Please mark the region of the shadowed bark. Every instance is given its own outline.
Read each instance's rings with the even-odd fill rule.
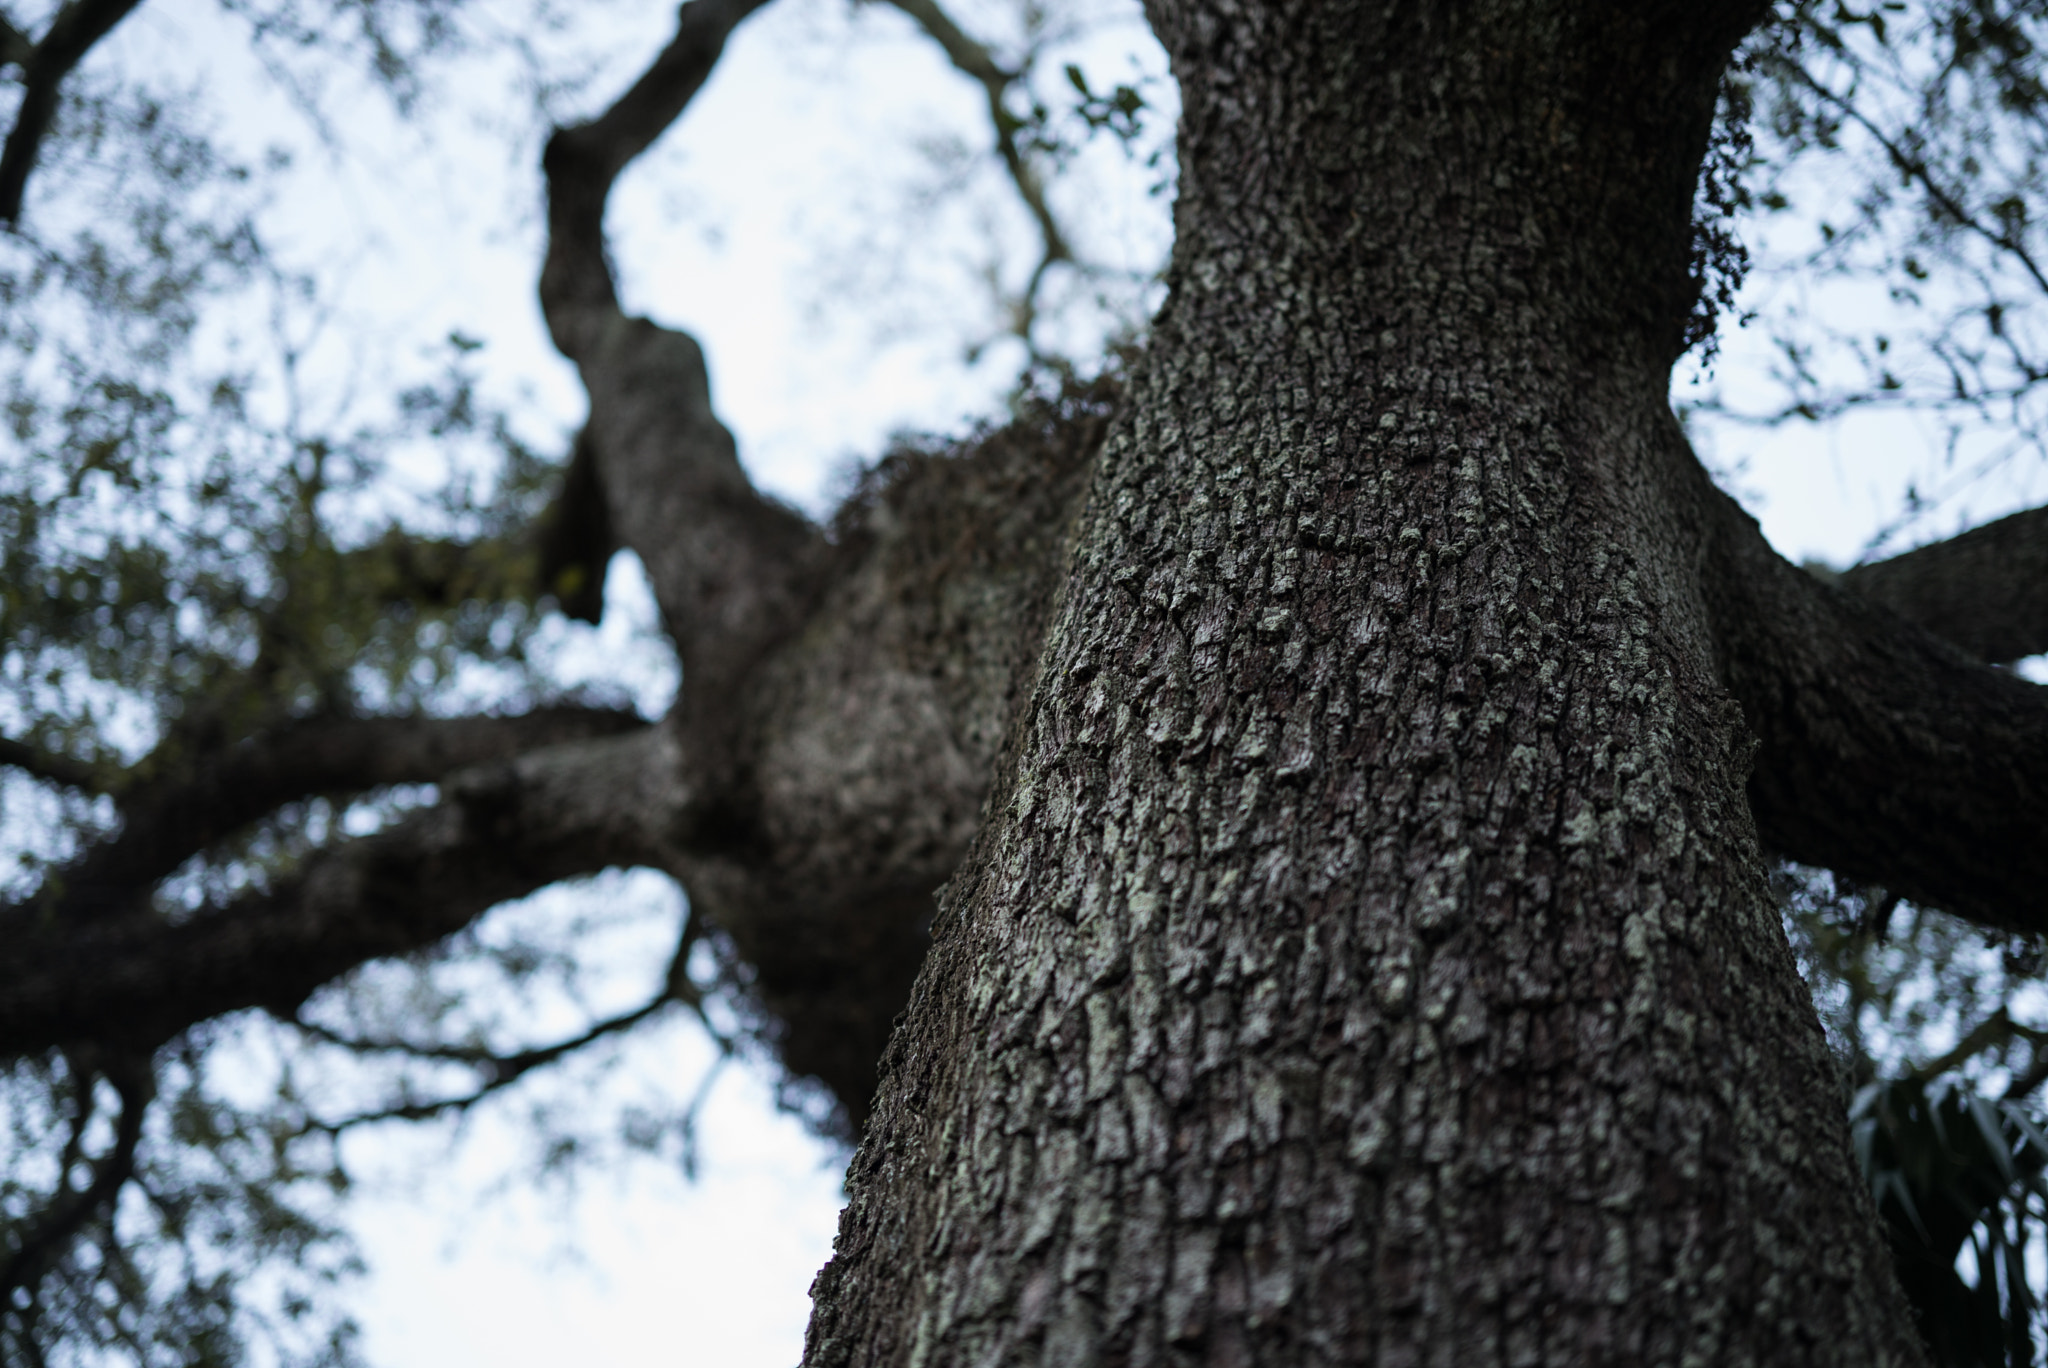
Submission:
[[[1748,793],[1765,844],[1796,860],[1823,865],[1988,925],[2033,932],[2048,931],[2048,765],[2048,698],[2039,686],[1977,662],[1934,634],[1865,599],[1860,585],[1837,590],[1794,568],[1768,549],[1753,521],[1716,493],[1704,515],[1721,524],[1711,581],[1724,673],[1759,743]],[[1891,580],[1905,584],[1914,571],[1909,565]]]
[[[2048,508],[2018,513],[1891,559],[1851,568],[1837,579],[1840,587],[1883,606],[1984,661],[2007,662],[2048,651]]]

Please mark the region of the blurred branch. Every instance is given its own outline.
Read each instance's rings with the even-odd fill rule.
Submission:
[[[1925,161],[1882,130],[1863,110],[1816,79],[1796,61],[1781,58],[1772,64],[1840,112],[1846,119],[1861,128],[1880,145],[1900,173],[1920,185],[1939,212],[1957,226],[1971,232],[2019,262],[2043,294],[2048,294],[2048,277],[2019,238],[2009,230],[1989,228],[1967,209],[1957,194],[1940,184]]]
[[[107,786],[98,767],[65,755],[10,738],[0,737],[0,765],[21,770],[33,777],[91,793],[104,792]]]
[[[105,1068],[104,1074],[121,1099],[121,1110],[115,1122],[115,1141],[107,1153],[90,1164],[91,1179],[83,1188],[70,1187],[70,1163],[59,1172],[57,1193],[48,1207],[32,1219],[0,1269],[0,1309],[15,1310],[25,1290],[32,1305],[34,1286],[68,1241],[112,1204],[121,1187],[132,1177],[146,1110],[154,1095],[154,1075],[146,1055]],[[80,1079],[82,1097],[66,1150],[67,1157],[77,1152],[77,1143],[91,1118],[92,1075],[88,1072]]]
[[[553,595],[566,616],[596,625],[602,618],[605,572],[618,544],[597,471],[595,454],[589,441],[579,433],[560,491],[533,531],[538,562],[536,576],[542,591]]]
[[[27,180],[56,111],[61,82],[93,46],[139,5],[140,0],[71,0],[60,9],[41,39],[31,45],[21,32],[9,26],[4,36],[7,60],[21,67],[23,88],[14,123],[0,152],[0,222],[11,226],[19,222]]]
[[[1979,658],[1993,662],[2008,662],[2048,650],[2048,507],[2018,513],[1901,555],[1847,570],[1838,577],[1839,586],[1886,607]]]
[[[1971,1030],[1949,1050],[1937,1058],[1908,1072],[1905,1076],[1911,1082],[1926,1083],[1959,1068],[1977,1055],[2002,1046],[2015,1039],[2023,1039],[2037,1050],[2048,1038],[2048,1032],[2026,1026],[2013,1020],[2007,1006],[2002,1006]],[[2007,1100],[2024,1094],[2008,1091]]]
[[[7,66],[25,67],[34,56],[35,46],[33,41],[4,17],[0,15],[0,68]]]
[[[488,1052],[413,1046],[400,1042],[356,1042],[303,1021],[294,1022],[316,1038],[356,1051],[395,1051],[421,1058],[460,1063],[474,1067],[484,1075],[484,1081],[473,1091],[446,1098],[405,1103],[332,1120],[307,1119],[300,1132],[338,1134],[350,1128],[391,1120],[423,1120],[466,1110],[528,1073],[552,1063],[600,1039],[630,1029],[668,1006],[673,999],[666,993],[631,1011],[599,1022],[579,1035],[550,1045],[503,1056]]]
[[[722,702],[738,696],[740,679],[765,650],[802,619],[816,596],[826,546],[814,527],[797,513],[758,494],[739,462],[733,439],[712,408],[703,353],[693,337],[622,313],[616,295],[602,230],[606,200],[616,176],[672,124],[707,79],[731,30],[765,0],[689,0],[679,12],[675,37],[616,103],[591,122],[555,130],[542,157],[548,191],[548,245],[538,290],[556,347],[577,364],[591,404],[570,478],[590,483],[564,492],[585,506],[601,502],[606,514],[602,535],[583,538],[609,545],[613,536],[639,554],[683,667],[684,704]],[[705,763],[730,729],[687,707]]]
[[[721,1060],[733,1052],[734,1044],[716,1029],[703,1010],[702,992],[687,975],[687,960],[702,930],[693,909],[688,913],[661,990],[643,1006],[596,1023],[578,1035],[550,1045],[504,1054],[479,1047],[420,1044],[391,1038],[374,1039],[349,1036],[296,1015],[291,1022],[317,1040],[357,1053],[399,1053],[411,1058],[460,1064],[477,1069],[484,1076],[481,1084],[470,1092],[428,1101],[411,1101],[330,1121],[307,1120],[301,1131],[337,1134],[354,1127],[389,1120],[419,1120],[464,1111],[536,1069],[544,1067],[603,1038],[632,1028],[675,1002],[690,1007],[721,1050]]]
[[[457,770],[552,745],[644,728],[647,724],[630,710],[561,704],[514,716],[355,718],[305,718],[181,765],[174,756],[153,756],[134,767],[135,780],[118,791],[121,829],[51,874],[33,904],[40,914],[65,919],[100,917],[145,905],[155,883],[221,840],[290,802],[325,794],[357,792],[393,784],[433,782]]]

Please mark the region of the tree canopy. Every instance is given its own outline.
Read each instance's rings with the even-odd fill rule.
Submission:
[[[977,770],[892,808],[886,875],[847,909],[806,888],[754,930],[707,915],[768,839],[737,811],[679,792],[635,796],[671,827],[622,825],[613,799],[648,747],[688,748],[709,776],[740,767],[716,730],[644,715],[622,685],[569,685],[557,646],[566,621],[599,622],[613,554],[637,538],[602,489],[638,460],[648,526],[686,506],[718,513],[667,539],[659,581],[693,585],[687,613],[659,604],[687,696],[735,691],[828,585],[871,584],[974,712],[1016,672],[1015,620],[1042,623],[1048,587],[1013,566],[1050,553],[1156,303],[1158,262],[1119,252],[1099,177],[1170,196],[1174,97],[1155,70],[1078,56],[1105,25],[1087,8],[874,4],[933,44],[983,122],[930,145],[925,201],[892,210],[911,222],[987,223],[960,247],[985,278],[954,296],[957,349],[1014,373],[1003,411],[957,438],[904,438],[849,480],[840,507],[815,517],[752,491],[687,335],[624,317],[606,213],[615,182],[683,113],[758,0],[693,0],[656,49],[554,57],[561,16],[440,0],[221,5],[309,132],[300,147],[254,147],[223,135],[210,94],[118,44],[149,9],[124,0],[74,0],[0,14],[0,81],[14,98],[0,164],[0,317],[8,422],[0,479],[0,795],[17,866],[0,892],[0,1022],[8,1128],[0,1191],[0,1354],[10,1362],[230,1363],[249,1350],[340,1363],[354,1352],[322,1289],[351,1266],[336,1220],[346,1131],[450,1116],[655,1019],[691,1013],[724,1051],[768,1060],[818,1128],[850,1139],[932,916],[927,900],[969,838],[987,780]],[[1674,392],[1687,423],[1729,451],[1760,430],[1817,442],[1876,413],[1909,415],[1933,436],[1899,510],[1855,564],[1811,568],[2003,665],[2044,650],[2042,516],[2024,511],[1923,554],[1876,559],[1995,504],[2038,503],[2045,482],[2042,7],[1940,0],[1927,4],[1782,3],[1730,66],[1695,218],[1697,383]],[[1976,900],[1940,908],[1860,883],[1846,870],[1785,866],[1782,906],[1843,1068],[1843,1104],[1905,1281],[1945,1362],[2031,1362],[2043,1285],[2024,1266],[2048,1219],[2039,1093],[2048,1076],[2039,937],[1979,924],[2026,869],[1987,868]],[[552,344],[577,366],[589,405],[584,436],[557,431],[492,376],[493,351],[458,328],[421,361],[350,371],[313,359],[350,285],[279,246],[284,200],[341,159],[366,159],[330,92],[368,83],[403,121],[485,99],[493,133],[534,156],[536,284]],[[572,922],[479,923],[497,905],[615,866],[664,868],[692,895],[646,999],[542,1039],[519,1030],[520,1003],[574,989],[581,940],[612,913],[601,889]],[[688,1156],[694,1119],[688,1103],[621,1117],[622,1144]],[[510,73],[511,95],[449,74],[480,53]],[[854,291],[851,306],[898,324],[890,291]],[[874,772],[917,738],[879,738],[861,754]],[[680,431],[703,456],[679,473],[665,445]],[[818,784],[878,783],[849,767]]]

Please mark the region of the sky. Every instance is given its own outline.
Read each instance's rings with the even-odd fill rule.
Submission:
[[[697,335],[708,355],[715,403],[760,485],[818,513],[853,461],[877,454],[896,430],[949,431],[996,411],[1020,359],[1013,345],[977,346],[993,329],[984,271],[1014,272],[1027,240],[1012,207],[974,192],[963,153],[986,143],[979,95],[891,12],[828,0],[781,0],[743,27],[685,120],[621,181],[609,223],[626,306]],[[769,1368],[797,1361],[812,1277],[829,1253],[845,1154],[776,1107],[771,1076],[743,1064],[721,1072],[700,1117],[696,1179],[672,1162],[640,1157],[582,1177],[569,1195],[528,1184],[518,1099],[483,1111],[461,1138],[367,1135],[350,1158],[367,1179],[349,1214],[371,1272],[348,1293],[370,1362],[389,1368],[663,1363]],[[184,69],[221,111],[224,137],[287,143],[296,162],[265,218],[278,250],[325,281],[330,318],[310,351],[340,392],[361,395],[397,385],[452,331],[483,341],[489,383],[537,440],[560,445],[582,414],[574,373],[549,348],[532,291],[540,234],[532,73],[586,85],[553,97],[556,118],[589,113],[668,37],[672,4],[603,0],[563,12],[563,28],[535,31],[530,69],[509,45],[461,63],[411,120],[346,79],[302,102],[249,58],[241,28],[202,0],[151,0],[95,59]],[[1876,414],[1827,429],[1695,428],[1701,450],[1787,556],[1853,562],[1930,461],[1931,430],[1913,420]],[[675,683],[630,557],[613,567],[613,612],[600,630],[562,625],[551,641],[564,679],[613,679],[657,711]],[[1169,206],[1140,167],[1093,151],[1064,185],[1101,259],[1141,271],[1164,255]],[[571,1076],[605,1106],[639,1086],[687,1094],[714,1062],[704,1033],[675,1022],[637,1040],[603,1076]],[[1094,6],[1095,24],[1053,59],[1083,61],[1095,86],[1150,78],[1149,98],[1171,113],[1161,56],[1128,7]],[[2042,496],[2025,472],[2015,481],[1963,491],[1921,529],[1934,536]],[[1766,362],[1757,334],[1732,331],[1716,370],[1733,394]],[[609,883],[581,896],[646,901],[650,926],[681,914],[672,889]],[[481,8],[480,33],[517,29],[509,1]],[[992,1],[960,15],[993,26],[1003,11]],[[1081,309],[1080,336],[1104,328],[1105,312]],[[631,995],[630,966],[604,990]]]

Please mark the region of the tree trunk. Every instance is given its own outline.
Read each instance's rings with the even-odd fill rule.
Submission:
[[[1714,537],[1728,515],[1678,433],[1665,395],[1693,305],[1691,197],[1726,56],[1762,7],[1518,3],[1379,6],[1154,0],[1183,91],[1182,188],[1170,298],[1095,472],[1060,600],[972,855],[952,884],[854,1166],[836,1257],[819,1278],[808,1365],[1918,1363],[1868,1198],[1852,1176],[1837,1080],[1777,919],[1744,790],[1753,743],[1720,677]]]

